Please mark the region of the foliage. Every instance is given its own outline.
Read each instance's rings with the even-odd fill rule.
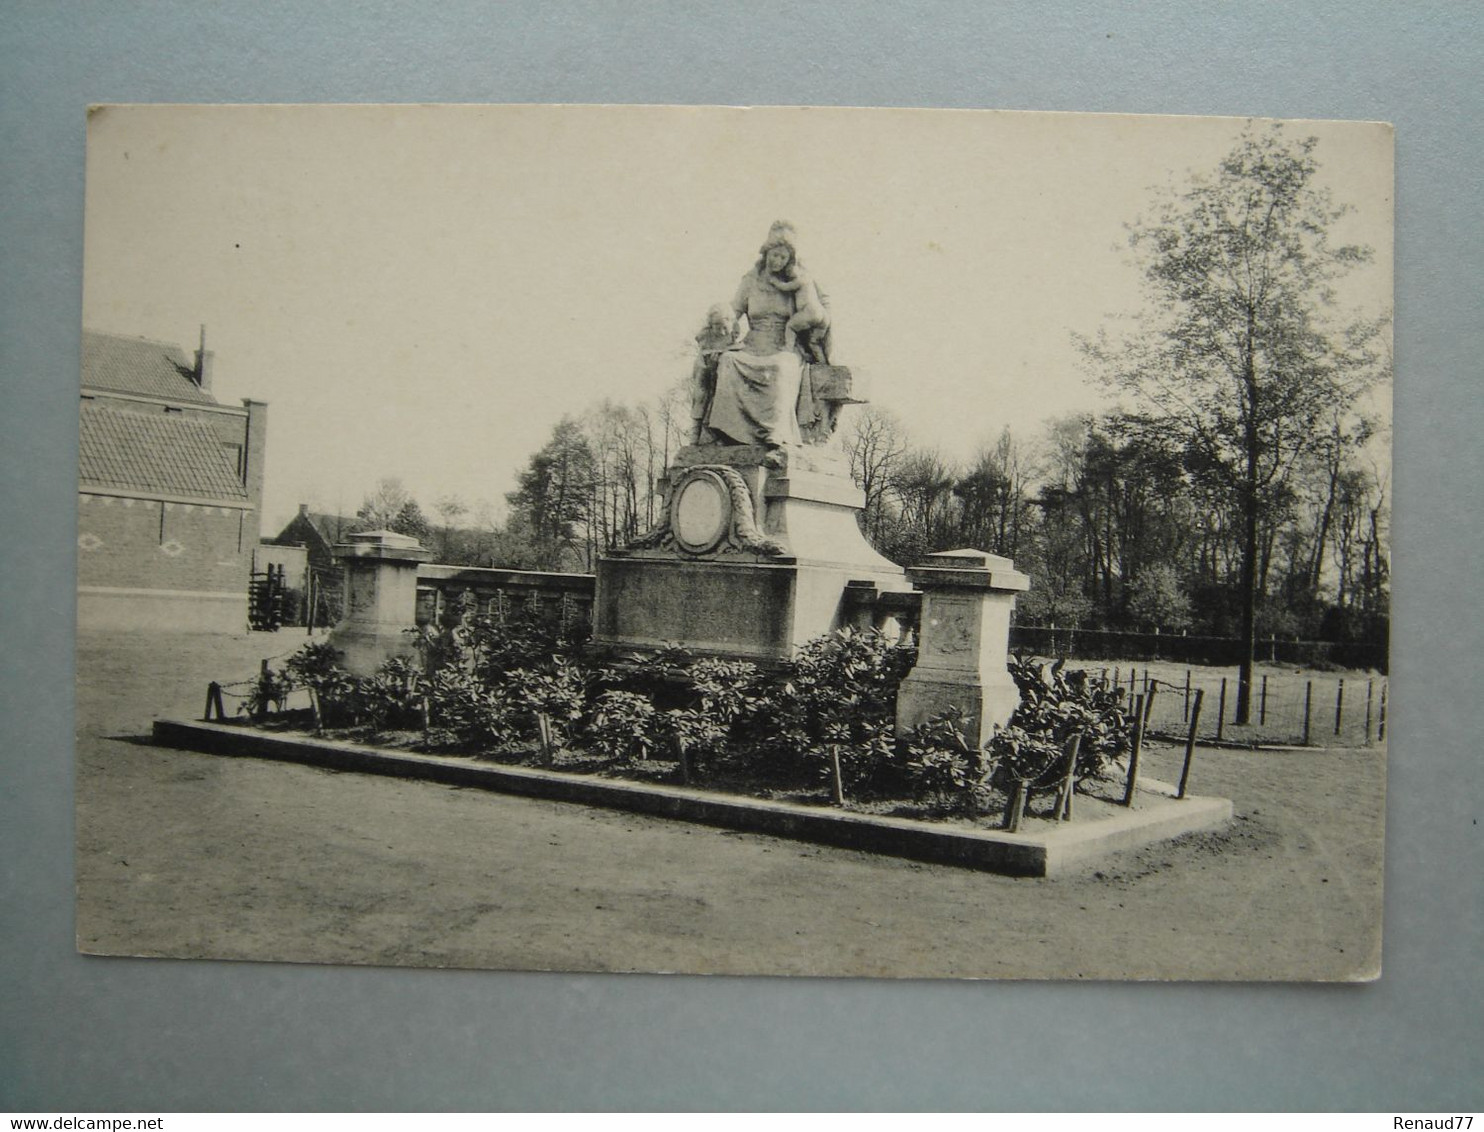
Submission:
[[[1150,305],[1136,332],[1116,341],[1105,335],[1082,343],[1090,363],[1108,384],[1135,397],[1149,420],[1145,435],[1170,437],[1181,447],[1188,474],[1235,518],[1232,534],[1240,553],[1241,635],[1245,641],[1236,718],[1247,720],[1265,525],[1270,527],[1292,500],[1290,481],[1338,418],[1350,413],[1359,395],[1387,372],[1383,318],[1340,320],[1334,312],[1334,283],[1370,257],[1369,248],[1333,245],[1328,236],[1345,212],[1317,182],[1316,139],[1290,142],[1277,125],[1264,132],[1248,131],[1211,177],[1194,179],[1188,189],[1157,201],[1152,218],[1132,226],[1130,242],[1145,278]]]
[[[1081,733],[1075,775],[1078,781],[1104,776],[1115,760],[1125,757],[1132,748],[1131,708],[1124,689],[1112,689],[1107,679],[1079,670],[1067,670],[1062,660],[1054,663],[1033,658],[1014,658],[1008,667],[1020,693],[1020,702],[1006,727],[997,730],[985,746],[994,764],[994,781],[1005,788],[1017,780],[1038,788],[1060,780],[1066,774],[1069,740]]]
[[[679,645],[668,645],[653,652],[630,654],[620,667],[607,669],[599,674],[598,681],[602,686],[619,688],[648,697],[661,707],[677,706],[684,701],[689,678],[687,672],[693,656]]]
[[[283,703],[295,685],[288,673],[275,671],[266,667],[253,680],[247,695],[239,706],[239,712],[247,715],[255,721],[261,720],[271,711],[282,710]]]
[[[1141,629],[1177,632],[1188,628],[1191,622],[1190,600],[1183,591],[1175,569],[1170,563],[1157,563],[1146,567],[1128,586],[1128,615],[1132,622]]]
[[[489,683],[499,683],[508,672],[542,666],[556,657],[570,660],[576,656],[588,633],[587,627],[563,623],[520,605],[500,615],[465,614],[450,632],[453,650],[463,664]]]
[[[518,488],[506,496],[515,519],[529,534],[536,567],[543,569],[561,569],[574,564],[582,549],[579,531],[592,514],[592,498],[596,482],[595,455],[578,422],[566,416],[554,428],[551,439],[531,457],[526,469],[518,475]]]
[[[584,714],[589,674],[582,666],[562,657],[556,657],[539,668],[514,670],[505,674],[504,687],[516,708],[534,724],[536,715],[545,716],[569,735],[573,726]]]
[[[761,673],[755,664],[706,657],[691,666],[685,673],[699,713],[724,732],[751,718],[766,702]]]
[[[935,800],[952,810],[972,814],[984,808],[990,793],[989,781],[994,765],[986,749],[973,749],[965,737],[963,713],[958,707],[950,709],[919,724],[905,740],[904,778],[914,798],[921,800]]]
[[[326,641],[308,642],[289,657],[285,664],[286,673],[295,686],[308,688],[313,699],[317,721],[321,726],[334,724],[344,717],[354,718],[357,708],[357,680],[339,665],[341,653]]]
[[[394,521],[412,499],[400,479],[395,477],[386,477],[379,480],[375,490],[366,496],[357,512],[355,529],[361,531],[391,529]]]
[[[418,669],[404,657],[389,658],[372,676],[356,681],[354,695],[359,719],[376,729],[414,727],[421,726],[426,683]]]
[[[608,758],[647,760],[663,734],[661,716],[650,699],[640,694],[619,690],[608,690],[599,697],[583,731],[585,743]]]
[[[714,754],[720,750],[728,737],[727,729],[719,722],[716,716],[698,708],[676,708],[664,713],[659,720],[659,728],[676,748],[683,746],[691,756]]]
[[[832,756],[839,755],[845,789],[858,793],[889,792],[900,777],[894,733],[895,701],[898,686],[911,665],[913,654],[875,630],[860,632],[847,628],[806,643],[781,675],[779,683],[751,711],[751,729],[762,751],[787,765],[802,756],[814,762],[821,777],[832,775]]]
[[[392,531],[415,538],[426,547],[432,543],[433,529],[415,498],[410,498],[399,508],[388,527]]]
[[[505,687],[487,685],[466,671],[450,666],[440,670],[426,681],[426,693],[429,705],[429,720],[434,742],[452,740],[464,746],[478,750],[509,741],[518,736],[517,707]]]

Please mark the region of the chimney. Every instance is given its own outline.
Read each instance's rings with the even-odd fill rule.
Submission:
[[[309,505],[306,503],[299,503],[299,516],[301,517],[308,518],[309,514]]]
[[[195,357],[195,365],[193,380],[203,392],[211,393],[214,352],[206,351],[206,329],[203,323],[200,328],[200,344]]]

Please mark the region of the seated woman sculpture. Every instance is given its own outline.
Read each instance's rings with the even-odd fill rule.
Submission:
[[[735,348],[722,352],[717,362],[716,383],[705,425],[724,442],[761,445],[769,450],[763,462],[772,467],[782,466],[782,446],[803,444],[797,415],[804,361],[827,361],[829,316],[818,289],[797,259],[793,226],[779,220],[771,228],[756,265],[742,279],[731,306],[738,319],[747,318],[747,332]]]

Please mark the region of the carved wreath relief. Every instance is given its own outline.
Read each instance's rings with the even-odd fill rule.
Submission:
[[[781,543],[764,535],[754,519],[754,502],[746,481],[734,468],[723,465],[696,465],[687,469],[671,489],[667,505],[657,526],[632,542],[629,549],[673,549],[687,555],[699,556],[731,551],[755,553],[772,557],[784,556],[789,552]]]

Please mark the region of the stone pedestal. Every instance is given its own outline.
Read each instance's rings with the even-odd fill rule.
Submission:
[[[369,675],[390,657],[413,655],[416,601],[418,565],[432,556],[412,537],[385,530],[351,534],[346,543],[335,545],[334,554],[343,562],[346,615],[329,634],[329,643],[343,653],[342,666],[358,675]]]
[[[607,651],[644,650],[677,643],[694,652],[763,661],[787,659],[799,644],[849,624],[856,613],[846,591],[852,582],[869,582],[879,591],[910,591],[904,570],[875,552],[860,533],[857,517],[865,502],[834,454],[806,447],[784,450],[780,467],[768,467],[769,452],[756,446],[695,445],[681,450],[666,473],[662,522],[627,548],[602,557],[598,562],[594,616],[594,645]]]
[[[897,706],[897,731],[900,735],[952,706],[963,710],[966,739],[977,748],[992,734],[995,724],[1005,725],[1019,701],[1019,693],[1007,670],[1009,621],[1016,593],[1029,589],[1029,578],[1014,570],[1011,560],[978,550],[957,550],[930,555],[906,572],[912,584],[922,591],[918,661],[900,687]]]

